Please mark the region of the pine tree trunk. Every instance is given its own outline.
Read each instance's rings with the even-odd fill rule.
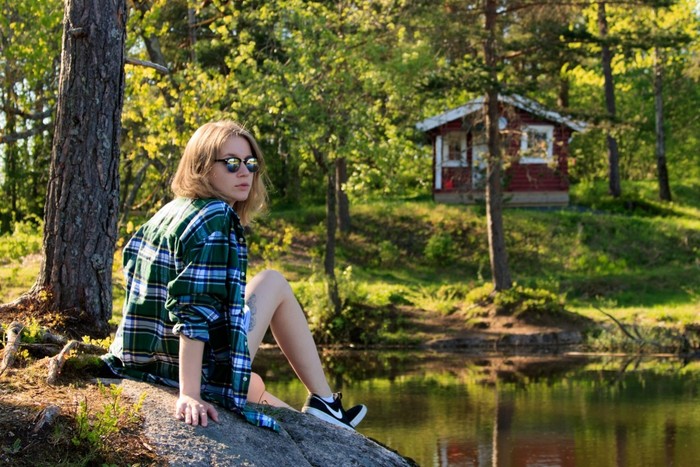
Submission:
[[[490,82],[486,97],[486,127],[489,151],[487,169],[486,202],[487,227],[491,268],[495,290],[508,290],[512,285],[508,263],[508,257],[506,248],[502,214],[502,157],[499,131],[498,126],[499,111],[498,94],[498,79],[496,73],[496,64],[495,35],[497,11],[497,4],[495,0],[486,0],[486,26],[487,38],[484,43],[484,51],[485,61],[490,73]]]
[[[107,0],[99,2],[80,0],[65,0],[63,45],[56,122],[46,206],[42,265],[34,293],[47,289],[51,292],[55,308],[66,317],[74,319],[76,333],[86,332],[97,337],[109,334],[108,322],[112,313],[112,272],[113,256],[118,233],[117,226],[119,195],[119,151],[120,125],[124,87],[124,53],[127,13],[125,0]]]
[[[604,77],[604,90],[606,106],[611,126],[614,122],[616,117],[616,110],[614,84],[612,69],[612,52],[607,42],[608,38],[608,29],[605,2],[598,3],[598,25],[601,38],[601,43],[602,65]],[[621,196],[621,184],[619,166],[619,153],[617,141],[609,129],[606,137],[608,149],[609,181],[609,191],[612,196],[616,198]]]
[[[338,208],[338,225],[341,235],[348,234],[351,228],[351,222],[348,197],[344,189],[345,184],[347,181],[347,163],[345,158],[338,158],[335,163],[336,175],[336,192]]]
[[[340,316],[341,305],[335,272],[335,255],[336,241],[335,237],[337,221],[336,216],[336,182],[334,170],[327,170],[327,177],[326,202],[326,244],[324,262],[324,270],[327,281],[327,291],[334,310],[333,316]]]
[[[672,201],[666,160],[664,122],[663,93],[663,67],[662,60],[658,46],[654,51],[654,85],[655,107],[656,145],[656,152],[657,174],[659,189],[659,196],[662,201]]]

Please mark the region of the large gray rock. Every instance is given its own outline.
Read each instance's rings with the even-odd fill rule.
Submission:
[[[410,466],[414,463],[359,433],[334,426],[309,415],[285,409],[275,409],[273,415],[282,428],[280,433],[250,425],[237,415],[223,409],[219,409],[219,423],[212,422],[206,427],[188,425],[174,418],[173,414],[177,393],[175,389],[129,380],[103,380],[104,384],[120,384],[123,389],[122,394],[133,401],[146,394],[142,410],[145,434],[158,453],[172,466],[341,466]]]

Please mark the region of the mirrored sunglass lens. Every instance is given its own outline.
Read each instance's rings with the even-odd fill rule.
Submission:
[[[247,169],[251,172],[255,172],[259,169],[259,165],[258,160],[257,158],[247,158],[245,162]]]
[[[239,170],[241,163],[240,159],[235,158],[231,158],[226,161],[227,169],[231,172],[235,172]]]

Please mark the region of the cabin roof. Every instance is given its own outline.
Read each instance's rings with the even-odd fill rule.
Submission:
[[[563,124],[575,131],[585,131],[586,125],[584,122],[576,121],[555,111],[546,108],[540,104],[530,99],[517,95],[498,95],[499,101],[513,106],[546,119]],[[416,128],[425,132],[439,127],[451,121],[457,120],[482,109],[485,101],[483,96],[472,100],[461,106],[447,111],[443,113],[426,119],[416,124]]]

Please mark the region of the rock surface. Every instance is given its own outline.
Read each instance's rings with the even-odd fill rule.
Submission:
[[[337,427],[311,416],[285,409],[275,409],[271,415],[277,420],[282,428],[280,433],[250,425],[237,415],[223,409],[219,409],[219,423],[212,422],[206,427],[188,425],[174,418],[173,414],[177,393],[175,389],[129,380],[102,380],[104,384],[119,384],[123,389],[122,394],[135,402],[142,394],[146,394],[141,413],[144,417],[144,434],[159,455],[171,466],[334,466],[411,466],[416,464],[357,432]]]

